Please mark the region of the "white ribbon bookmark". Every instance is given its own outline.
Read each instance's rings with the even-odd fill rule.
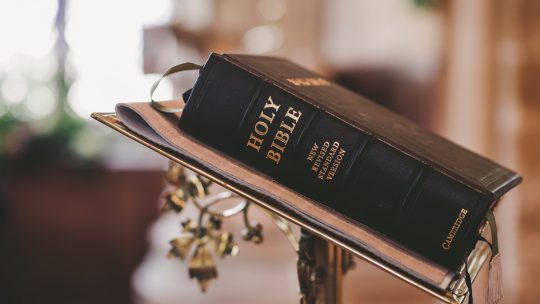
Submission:
[[[163,74],[152,86],[150,90],[150,95],[151,103],[152,107],[161,112],[168,113],[177,113],[182,111],[182,108],[172,108],[164,106],[158,102],[153,99],[153,95],[159,84],[162,79],[167,76],[173,74],[184,71],[193,70],[198,70],[203,66],[190,62],[186,62],[172,67]]]

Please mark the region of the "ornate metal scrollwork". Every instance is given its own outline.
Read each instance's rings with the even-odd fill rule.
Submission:
[[[202,291],[205,292],[208,288],[210,281],[217,278],[217,269],[214,260],[214,255],[221,257],[234,256],[238,253],[239,247],[234,241],[233,234],[222,230],[222,220],[242,213],[245,227],[241,231],[242,238],[246,241],[250,241],[258,245],[264,241],[262,224],[249,220],[249,207],[251,203],[245,199],[229,191],[224,190],[216,193],[210,193],[209,188],[213,182],[197,174],[187,175],[183,167],[175,163],[171,162],[165,177],[171,189],[164,194],[164,203],[162,207],[162,212],[170,212],[181,213],[188,204],[193,204],[199,212],[197,220],[188,219],[181,223],[181,235],[170,241],[171,246],[169,257],[187,261],[189,270],[189,276],[198,281]],[[298,243],[287,221],[276,215],[269,213],[280,230],[284,232],[296,252]],[[235,202],[232,207],[221,210],[213,207],[223,202],[231,200]]]

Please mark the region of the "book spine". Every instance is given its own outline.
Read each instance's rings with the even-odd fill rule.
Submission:
[[[278,84],[251,73],[219,57],[211,57],[200,78],[207,77],[197,83],[182,115],[180,126],[193,136],[249,165],[294,190],[325,205],[349,218],[388,236],[396,241],[444,266],[453,267],[457,266],[473,243],[471,231],[480,220],[483,210],[477,210],[479,206],[489,205],[476,203],[481,199],[481,195],[394,148],[377,137],[352,127],[282,88]]]

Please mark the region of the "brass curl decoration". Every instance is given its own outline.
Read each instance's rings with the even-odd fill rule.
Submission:
[[[256,244],[260,244],[264,241],[262,224],[249,220],[249,207],[251,203],[246,199],[226,190],[211,194],[208,188],[212,185],[211,181],[197,174],[187,176],[184,167],[171,161],[165,177],[167,183],[173,187],[164,194],[164,203],[162,207],[162,212],[170,212],[181,213],[190,202],[199,212],[197,222],[189,219],[182,222],[181,236],[170,241],[171,246],[169,257],[187,260],[190,278],[197,280],[203,292],[208,289],[210,281],[217,278],[217,269],[210,248],[213,244],[214,254],[222,258],[226,256],[234,256],[238,253],[239,247],[235,242],[232,234],[222,230],[222,222],[226,219],[242,213],[243,217],[244,227],[241,232],[242,238],[246,241],[250,241]],[[298,241],[289,224],[286,220],[269,212],[266,212],[273,220],[276,225],[286,236],[294,251],[298,252]],[[222,210],[215,208],[219,204],[232,200],[237,201],[233,206]]]

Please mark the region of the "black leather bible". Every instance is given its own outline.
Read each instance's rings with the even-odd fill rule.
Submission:
[[[410,121],[328,80],[285,59],[271,57],[219,54],[213,53],[203,67],[193,88],[184,95],[186,103],[178,125],[186,133],[267,175],[275,181],[325,206],[329,212],[336,213],[360,225],[364,225],[440,265],[456,269],[476,243],[486,213],[502,195],[521,181],[521,177],[512,171],[419,127]]]

